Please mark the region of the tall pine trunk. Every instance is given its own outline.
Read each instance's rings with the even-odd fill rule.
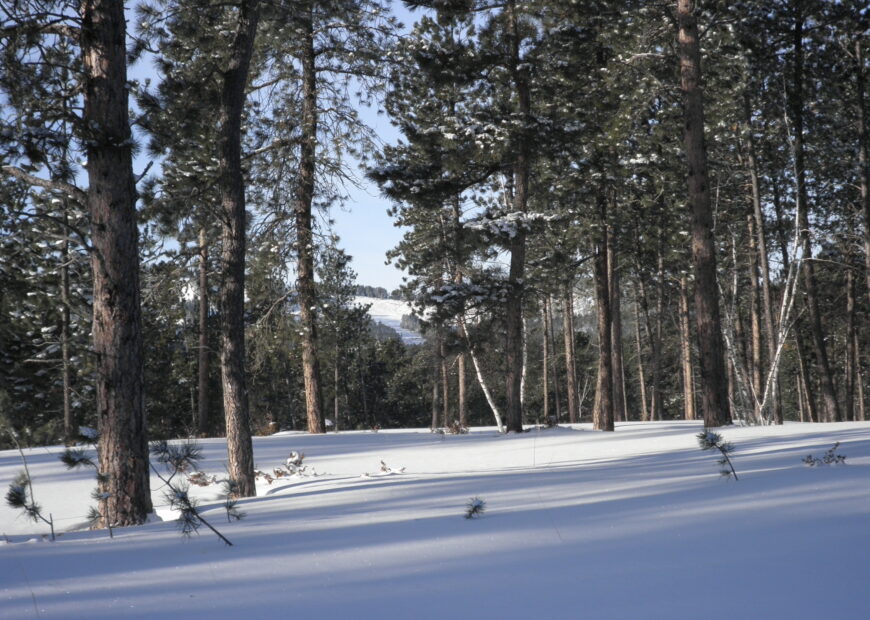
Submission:
[[[641,339],[641,326],[637,286],[635,288],[634,312],[635,322],[635,340],[637,361],[638,383],[641,407],[640,414],[640,421],[649,421],[649,413],[647,400],[645,371],[643,361],[643,351]]]
[[[207,437],[209,429],[209,394],[208,386],[209,364],[208,323],[209,296],[208,291],[208,250],[207,229],[203,224],[199,231],[199,295],[198,340],[198,380],[197,387],[198,397],[197,422],[198,432],[201,437]]]
[[[469,424],[468,418],[467,401],[466,359],[467,354],[464,351],[458,354],[457,363],[458,384],[457,386],[458,414],[459,424],[461,428],[468,428]]]
[[[625,393],[624,370],[622,339],[621,302],[620,276],[621,271],[618,265],[617,243],[611,226],[609,228],[607,260],[609,292],[611,307],[611,332],[613,383],[613,398],[614,416],[617,421],[627,421],[627,407]]]
[[[749,242],[749,261],[750,295],[749,305],[750,313],[750,378],[754,396],[753,403],[756,420],[761,420],[763,412],[761,410],[764,389],[762,351],[762,338],[761,315],[760,311],[761,295],[759,279],[757,237],[755,233],[754,218],[750,215],[747,219]]]
[[[845,394],[844,419],[850,421],[855,419],[855,412],[854,401],[856,388],[857,360],[855,319],[855,283],[853,269],[846,269],[846,320],[844,378],[844,390]]]
[[[765,341],[769,365],[773,366],[778,345],[773,311],[773,297],[770,285],[770,274],[764,216],[762,208],[760,186],[751,118],[751,103],[748,91],[744,98],[744,120],[746,127],[746,141],[747,163],[750,179],[751,199],[756,239],[756,247],[761,287],[761,304],[764,323]],[[774,423],[783,424],[782,406],[779,394],[778,368],[777,375],[773,380],[771,393],[769,397],[771,403]]]
[[[88,190],[87,201],[91,221],[93,285],[93,341],[96,364],[96,405],[100,432],[99,469],[105,477],[100,483],[100,491],[107,494],[107,514],[103,516],[102,525],[123,526],[141,524],[152,510],[150,493],[148,448],[143,396],[143,352],[136,215],[126,75],[125,20],[123,3],[104,0],[84,0],[81,4],[81,47],[84,76],[84,126],[88,128],[87,153]]]
[[[864,232],[863,237],[865,260],[865,275],[868,300],[870,300],[870,159],[868,142],[866,113],[864,100],[865,96],[865,87],[864,60],[862,42],[861,38],[857,38],[855,43],[856,79],[856,95],[858,114],[858,124],[860,193],[864,218]]]
[[[684,410],[684,419],[693,421],[696,417],[694,397],[694,381],[692,357],[691,334],[688,289],[688,278],[684,275],[680,277],[679,313],[680,341]]]
[[[70,253],[68,204],[63,212],[64,228],[62,232],[64,236],[61,251],[62,260],[60,289],[61,295],[61,344],[62,366],[63,400],[64,440],[66,445],[70,446],[74,445],[77,435],[76,421],[72,409],[72,389],[71,338],[71,308],[70,285]]]
[[[577,401],[578,397],[573,322],[573,285],[569,283],[564,286],[562,307],[563,311],[563,337],[565,350],[568,416],[569,423],[577,423],[578,406]]]
[[[297,195],[295,203],[297,266],[297,292],[300,311],[303,377],[304,383],[308,433],[324,433],[322,409],[322,386],[318,350],[316,315],[317,302],[314,278],[314,249],[312,208],[315,186],[315,172],[318,116],[317,111],[316,57],[314,45],[313,10],[309,7],[301,25],[302,45],[302,132]]]
[[[525,269],[526,234],[521,225],[508,245],[510,259],[506,305],[506,340],[505,353],[506,375],[506,402],[505,423],[507,432],[522,432],[523,415],[521,398],[522,360],[522,321],[524,288],[523,281]],[[511,0],[505,9],[508,20],[506,36],[509,43],[510,63],[509,67],[518,103],[518,112],[522,126],[519,132],[512,169],[514,190],[513,210],[524,214],[527,210],[530,164],[529,141],[526,134],[531,115],[531,94],[525,70],[521,65],[519,23],[516,3]]]
[[[692,250],[695,281],[695,312],[699,351],[701,405],[705,426],[718,427],[731,423],[730,408],[727,395],[727,380],[716,277],[716,261],[708,181],[706,148],[704,141],[704,115],[702,93],[700,47],[693,0],[677,0],[679,36],[681,86],[684,96],[684,113],[685,125],[684,142],[688,166],[688,192],[692,215]]]
[[[549,386],[550,380],[549,376],[550,358],[549,341],[550,343],[549,332],[549,323],[546,308],[546,301],[544,297],[541,306],[542,338],[542,374],[543,396],[543,416],[545,424],[550,424],[549,405]]]
[[[231,45],[229,64],[223,74],[219,119],[219,180],[222,214],[222,245],[221,260],[222,284],[220,294],[221,328],[221,369],[228,453],[228,476],[238,484],[238,497],[256,496],[253,452],[245,372],[245,338],[244,305],[246,240],[245,190],[241,161],[241,120],[245,100],[249,66],[258,19],[258,0],[241,0],[238,6],[236,31]]]
[[[820,377],[820,384],[825,421],[840,421],[840,414],[831,367],[829,361],[819,305],[814,263],[812,259],[812,244],[809,221],[803,130],[803,40],[804,16],[796,6],[796,12],[793,38],[794,70],[791,95],[791,110],[794,127],[793,152],[795,184],[796,216],[799,224],[803,258],[802,269],[806,306],[816,363]]]
[[[607,262],[608,244],[606,202],[599,197],[597,231],[598,237],[594,260],[594,273],[599,344],[599,359],[596,389],[596,405],[593,415],[593,428],[597,430],[614,431],[612,344],[611,340],[612,324]]]

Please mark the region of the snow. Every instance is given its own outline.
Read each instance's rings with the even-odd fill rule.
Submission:
[[[730,427],[717,430],[736,447],[733,457],[740,481],[720,479],[715,456],[697,447],[698,422],[618,423],[614,433],[592,432],[588,424],[502,436],[491,429],[474,429],[467,435],[436,435],[423,430],[352,432],[314,436],[295,432],[254,439],[257,467],[269,471],[297,450],[320,475],[258,483],[258,497],[238,502],[247,518],[227,524],[217,485],[189,490],[202,501],[204,516],[235,544],[228,548],[204,528],[190,539],[181,538],[174,523],[159,522],[107,532],[74,530],[84,521],[93,481],[87,472],[67,472],[57,458],[60,446],[26,450],[36,496],[62,533],[54,544],[44,539],[48,527],[31,523],[4,505],[0,509],[0,584],[0,618],[107,619],[202,618],[434,619],[438,618],[527,619],[597,618],[604,619],[866,618],[866,551],[870,546],[868,474],[870,470],[870,423],[790,424],[780,427]],[[203,440],[203,471],[222,477],[226,455],[223,440]],[[837,441],[847,464],[808,468],[801,461],[807,454],[822,455]],[[17,451],[0,452],[0,482],[6,487],[21,467]],[[485,501],[486,511],[474,520],[463,516],[472,497]],[[164,504],[158,479],[151,477],[155,504]]]
[[[372,320],[395,330],[405,344],[420,344],[424,338],[418,333],[401,327],[401,320],[403,316],[412,314],[412,309],[410,305],[403,301],[370,297],[359,296],[354,298],[353,305],[359,306],[370,305],[368,313]]]

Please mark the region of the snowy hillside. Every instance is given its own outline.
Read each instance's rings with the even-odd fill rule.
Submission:
[[[311,476],[258,484],[258,497],[241,502],[246,519],[227,524],[215,487],[195,488],[204,505],[204,515],[235,544],[228,548],[207,530],[185,541],[170,522],[117,530],[113,540],[103,531],[67,531],[54,544],[41,537],[47,530],[0,506],[0,575],[0,618],[74,620],[183,618],[190,620],[301,618],[372,620],[415,619],[777,619],[866,619],[867,550],[870,546],[870,424],[864,423],[723,429],[722,434],[736,445],[734,460],[740,481],[719,478],[715,455],[697,448],[698,422],[618,423],[615,434],[593,432],[585,425],[502,437],[489,428],[458,436],[438,436],[425,431],[357,432],[312,436],[295,432],[254,439],[256,462],[265,471],[281,464],[291,450],[304,451]],[[36,497],[65,531],[82,521],[92,483],[86,472],[66,472],[56,458],[60,447],[27,450]],[[204,441],[203,470],[220,476],[224,472],[224,443],[217,439]],[[801,462],[808,453],[820,456],[838,440],[846,465],[809,467]],[[0,481],[5,487],[21,466],[16,452],[0,452]],[[471,497],[484,499],[486,513],[470,521],[462,516]],[[162,503],[159,482],[152,477],[155,503]]]
[[[360,306],[370,304],[369,314],[372,320],[387,326],[398,332],[403,342],[410,344],[418,344],[422,342],[422,336],[416,332],[402,328],[400,324],[403,315],[411,315],[412,311],[410,305],[403,301],[357,296],[353,303]]]

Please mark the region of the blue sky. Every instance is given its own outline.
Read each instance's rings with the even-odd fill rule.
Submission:
[[[340,246],[353,258],[352,267],[357,273],[357,282],[364,285],[379,286],[392,290],[401,285],[403,273],[393,266],[385,264],[387,251],[398,245],[403,232],[393,225],[393,220],[386,214],[391,202],[380,195],[378,187],[365,179],[362,170],[356,169],[356,175],[362,187],[347,187],[349,198],[343,208],[335,208],[330,215],[335,221],[334,232],[340,236]],[[378,114],[377,107],[363,108],[359,109],[363,120],[373,129],[383,143],[395,143],[400,136],[385,114]],[[145,58],[129,68],[128,77],[132,79],[156,79],[149,60]],[[393,13],[403,22],[407,29],[415,20],[401,2],[391,2]],[[134,163],[134,172],[139,175],[148,163],[148,158],[141,153]],[[158,172],[159,167],[156,163],[152,173]],[[133,19],[132,15],[128,14],[128,19]]]

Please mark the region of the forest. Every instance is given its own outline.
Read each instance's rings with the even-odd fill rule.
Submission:
[[[101,481],[120,524],[141,523],[148,511],[148,440],[184,437],[226,437],[229,473],[242,497],[255,495],[251,436],[292,429],[311,432],[422,427],[449,434],[482,424],[517,433],[532,425],[590,422],[607,432],[619,421],[702,419],[707,427],[865,420],[870,369],[870,204],[866,93],[868,8],[861,0],[650,1],[618,0],[427,0],[401,3],[412,21],[401,23],[392,2],[376,0],[142,0],[18,0],[0,5],[0,447],[76,443],[81,427],[99,429]],[[374,325],[355,296],[391,297],[379,282],[359,282],[332,222],[364,176],[392,201],[391,215],[404,237],[385,257],[406,273],[399,295],[411,304],[425,342],[412,346]],[[365,108],[388,116],[401,138],[386,142],[365,122]]]

